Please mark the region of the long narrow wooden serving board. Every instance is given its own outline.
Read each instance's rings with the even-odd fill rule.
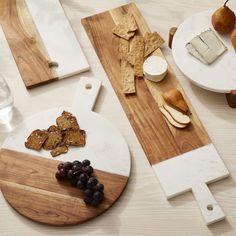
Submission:
[[[167,77],[161,83],[156,83],[143,79],[136,79],[136,89],[137,91],[135,95],[123,95],[121,78],[120,65],[118,54],[119,38],[112,33],[112,28],[119,23],[120,23],[124,14],[130,13],[134,16],[138,26],[138,35],[143,35],[150,30],[141,14],[134,3],[132,3],[105,12],[82,19],[82,23],[95,50],[124,109],[129,120],[149,160],[152,165],[162,161],[198,148],[211,143],[211,141],[208,136],[189,101],[170,67],[169,67]],[[172,88],[178,88],[183,93],[192,113],[191,117],[192,123],[186,129],[178,129],[173,127],[167,123],[159,109],[159,105],[163,103],[161,93]],[[154,53],[163,57],[161,50],[157,49]]]

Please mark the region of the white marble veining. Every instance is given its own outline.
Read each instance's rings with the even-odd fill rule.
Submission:
[[[77,117],[80,127],[86,131],[86,144],[84,148],[73,147],[69,147],[68,153],[58,156],[53,160],[65,161],[69,161],[89,159],[91,162],[94,168],[104,171],[125,176],[129,176],[130,170],[130,155],[128,147],[124,139],[118,130],[107,120],[100,115],[90,110],[92,108],[100,89],[101,82],[98,80],[90,78],[81,78],[78,84],[78,94],[75,98],[74,105],[71,107],[60,107],[40,112],[24,120],[6,139],[2,147],[8,149],[40,156],[51,159],[53,159],[50,152],[43,149],[39,151],[32,150],[25,147],[24,143],[31,132],[36,129],[46,129],[51,125],[55,124],[57,118],[64,110],[70,112]],[[86,85],[92,86],[87,89],[86,90]],[[84,104],[81,107],[80,104]]]
[[[192,38],[206,30],[210,28],[214,29],[211,23],[211,16],[215,10],[210,10],[208,11],[200,12],[186,19],[178,28],[173,40],[172,51],[173,56],[175,61],[177,65],[184,74],[193,82],[197,85],[203,88],[211,91],[223,93],[227,93],[231,91],[236,89],[236,53],[231,43],[230,38],[230,34],[224,36],[217,34],[226,46],[227,46],[228,50],[222,55],[213,63],[211,65],[207,65],[198,60],[190,54],[188,52],[185,46]]]
[[[229,172],[218,154],[213,144],[210,144],[191,151],[170,159],[161,162],[152,166],[168,199],[183,193],[187,191],[193,190],[195,196],[205,220],[207,224],[211,224],[224,218],[224,215],[218,204],[215,200],[210,191],[206,191],[206,184],[222,179],[229,176]],[[214,206],[214,209],[210,211],[207,208],[208,204],[210,206]]]

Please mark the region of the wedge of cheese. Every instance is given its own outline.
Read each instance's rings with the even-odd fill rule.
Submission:
[[[186,47],[189,53],[202,62],[208,65],[212,63],[224,53],[227,49],[227,48],[214,32],[210,29],[208,30],[203,32],[199,35],[195,36],[191,41],[186,44]]]

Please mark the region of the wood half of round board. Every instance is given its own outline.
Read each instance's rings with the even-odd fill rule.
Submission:
[[[16,151],[5,149],[1,149],[0,154],[0,187],[4,197],[7,201],[17,212],[34,221],[50,225],[61,226],[79,224],[94,218],[104,212],[114,204],[120,196],[125,188],[129,177],[95,169],[94,174],[100,182],[104,184],[104,195],[105,197],[102,203],[96,207],[86,205],[83,200],[83,192],[80,190],[72,186],[66,181],[57,181],[55,177],[55,173],[57,170],[57,166],[60,162],[58,161]]]
[[[168,66],[166,60],[159,56],[149,56],[145,61],[143,65],[143,69],[145,77],[150,80],[154,82],[158,82],[162,81],[165,77],[167,73],[168,69]]]

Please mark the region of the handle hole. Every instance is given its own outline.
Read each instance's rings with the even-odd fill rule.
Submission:
[[[92,89],[92,85],[91,84],[87,84],[86,83],[85,88],[88,90]]]
[[[207,210],[212,211],[213,209],[213,205],[209,204],[208,206],[207,204]]]

